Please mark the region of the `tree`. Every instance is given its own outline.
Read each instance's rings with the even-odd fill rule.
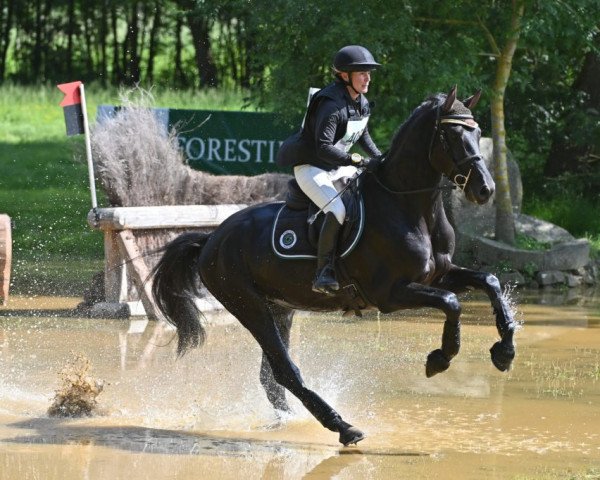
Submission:
[[[487,27],[482,22],[482,27],[486,33],[491,47],[497,56],[496,73],[492,91],[491,114],[495,183],[496,181],[496,226],[495,231],[496,239],[505,243],[515,244],[515,227],[510,189],[508,178],[506,137],[504,103],[506,89],[511,72],[513,59],[520,35],[524,9],[524,0],[513,0],[508,31],[503,48],[499,46]]]
[[[195,60],[199,75],[201,87],[214,87],[218,86],[217,70],[212,57],[210,31],[213,25],[213,19],[214,11],[204,2],[198,2],[194,0],[176,0],[182,10],[185,17],[192,36],[195,52]]]
[[[0,0],[0,81],[5,79],[7,55],[10,38],[10,33],[13,23],[13,2],[10,0]]]
[[[594,43],[596,48],[587,52],[580,71],[572,85],[573,99],[561,118],[561,130],[555,134],[545,165],[545,174],[554,177],[566,173],[582,174],[587,178],[588,188],[596,192],[600,184],[598,169],[600,156],[600,34],[596,33]]]

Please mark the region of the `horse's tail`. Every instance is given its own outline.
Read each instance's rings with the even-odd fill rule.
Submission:
[[[150,274],[153,279],[152,294],[157,306],[168,322],[175,326],[178,332],[178,356],[183,355],[188,349],[197,347],[205,341],[205,331],[200,321],[201,312],[196,305],[195,300],[200,294],[199,258],[202,250],[211,234],[191,232],[182,234],[173,240],[160,250],[164,252],[161,258]]]

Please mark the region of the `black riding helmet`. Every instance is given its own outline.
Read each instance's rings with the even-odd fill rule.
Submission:
[[[334,69],[340,72],[346,72],[367,71],[374,70],[381,65],[377,62],[376,62],[372,54],[365,47],[358,45],[351,45],[341,48],[335,55],[333,61]]]

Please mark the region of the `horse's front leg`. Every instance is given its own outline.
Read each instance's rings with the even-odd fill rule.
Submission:
[[[426,376],[430,377],[449,368],[451,359],[458,354],[460,347],[460,324],[461,306],[456,295],[452,292],[415,283],[399,284],[394,287],[390,300],[390,311],[413,308],[430,307],[442,310],[446,316],[443,331],[441,348],[433,351],[428,355],[426,365]]]
[[[513,314],[503,293],[497,277],[490,273],[477,271],[463,268],[453,265],[447,274],[445,274],[435,286],[457,293],[461,293],[473,288],[485,291],[491,302],[496,320],[496,324],[501,340],[495,343],[490,350],[493,364],[501,371],[505,371],[509,369],[515,356],[514,335],[517,326]]]

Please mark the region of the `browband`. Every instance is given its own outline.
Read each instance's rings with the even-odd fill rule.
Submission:
[[[460,118],[444,118],[440,119],[440,124],[446,123],[457,124],[465,126],[470,128],[474,128],[478,127],[478,123],[474,121],[473,117],[465,117],[467,116]]]

